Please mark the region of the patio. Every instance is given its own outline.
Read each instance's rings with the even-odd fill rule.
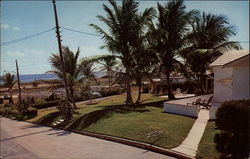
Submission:
[[[187,105],[187,103],[191,103],[196,101],[199,97],[200,98],[203,100],[201,101],[206,100],[206,101],[214,94],[208,94],[210,95],[205,95],[192,97],[188,97],[183,99],[175,100],[168,101],[164,103],[164,112],[176,114],[192,117],[193,117],[197,118],[199,113],[198,105]],[[209,115],[209,119],[213,118],[216,111],[216,109],[212,108],[211,107],[213,114],[212,113],[210,118],[210,112]]]

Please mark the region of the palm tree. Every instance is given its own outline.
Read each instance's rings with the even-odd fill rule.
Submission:
[[[146,22],[142,20],[141,16],[146,17],[150,17],[153,10],[152,8],[146,9],[142,15],[140,16],[138,12],[138,7],[139,3],[132,0],[123,0],[121,6],[118,6],[114,0],[109,0],[112,7],[112,9],[105,5],[103,5],[103,8],[107,14],[107,17],[102,16],[98,15],[97,18],[108,26],[110,32],[108,33],[98,26],[93,24],[90,24],[95,30],[101,34],[105,44],[102,48],[105,48],[112,53],[117,55],[120,59],[125,69],[126,79],[126,91],[127,95],[126,100],[126,104],[133,104],[131,92],[131,88],[132,74],[131,72],[132,68],[132,58],[134,51],[138,44],[137,41],[137,32],[142,31],[145,23]]]
[[[81,63],[79,64],[80,74],[83,76],[81,80],[87,80],[89,81],[96,80],[94,72],[93,64],[94,66],[94,61],[86,59],[82,59]]]
[[[108,76],[109,89],[111,86],[112,79],[113,77],[113,73],[114,73],[113,71],[114,67],[119,63],[115,60],[117,59],[113,56],[107,56],[103,57],[99,63],[103,66],[101,66],[101,71],[106,71]]]
[[[190,33],[189,38],[192,44],[181,52],[182,56],[187,59],[187,63],[195,74],[202,91],[202,94],[204,94],[204,86],[202,78],[203,78],[205,73],[209,66],[212,62],[226,51],[232,49],[240,49],[241,47],[238,42],[233,41],[229,41],[229,37],[235,35],[234,27],[230,25],[229,20],[225,16],[212,14],[203,12],[202,14],[197,14],[194,20],[191,24],[192,28],[192,32]]]
[[[71,98],[71,102],[73,103],[73,107],[76,108],[77,108],[74,100],[74,87],[76,84],[80,79],[81,72],[80,68],[78,64],[78,59],[80,52],[79,47],[75,54],[67,46],[63,46],[62,50],[64,62],[65,64],[65,69],[66,77],[69,88],[69,90]],[[61,79],[63,79],[62,65],[61,63],[60,56],[57,54],[52,54],[50,58],[49,57],[49,61],[54,69],[55,70],[48,71],[55,74]]]
[[[10,73],[5,73],[2,78],[3,81],[5,86],[8,87],[10,96],[11,100],[12,98],[12,89],[15,84],[16,80],[15,82],[15,75]]]
[[[175,98],[172,92],[171,88],[170,73],[176,68],[184,68],[181,62],[176,59],[179,55],[181,49],[185,48],[188,44],[187,36],[189,31],[189,23],[192,19],[196,12],[195,10],[189,11],[190,12],[185,11],[185,6],[183,0],[172,0],[164,5],[157,3],[158,14],[157,18],[156,25],[151,24],[150,29],[149,40],[152,47],[157,53],[162,69],[166,75],[166,79],[168,95],[169,100]]]

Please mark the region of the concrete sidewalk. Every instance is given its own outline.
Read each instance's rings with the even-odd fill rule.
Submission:
[[[126,145],[108,141],[86,136],[71,132],[33,124],[25,122],[17,121],[1,117],[1,128],[0,126],[1,134],[1,147],[0,156],[5,159],[15,158],[22,159],[72,159],[138,159],[171,159],[172,157],[167,156],[131,146]]]
[[[208,121],[209,119],[209,110],[203,109],[201,109],[199,113],[198,117],[194,124],[185,140],[183,141],[181,145],[175,148],[171,149],[172,150],[189,155],[195,157],[197,152],[198,146],[199,143],[202,137]]]

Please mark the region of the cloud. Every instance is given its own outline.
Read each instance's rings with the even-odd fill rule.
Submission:
[[[20,31],[20,28],[16,26],[12,27],[12,29],[16,31]]]
[[[38,55],[45,54],[45,51],[39,50],[30,50],[29,53],[30,51],[31,55]]]
[[[9,51],[6,53],[8,56],[15,57],[21,57],[25,56],[25,53],[24,53],[20,51]]]
[[[80,58],[85,57],[93,56],[98,55],[108,54],[107,53],[107,51],[99,48],[98,46],[81,46],[80,49]]]
[[[9,29],[11,27],[7,24],[1,24],[1,29]]]
[[[20,31],[20,28],[16,26],[12,26],[8,24],[1,23],[1,29],[11,29],[15,31]]]

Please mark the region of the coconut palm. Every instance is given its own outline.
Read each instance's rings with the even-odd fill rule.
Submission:
[[[102,58],[99,63],[103,66],[101,66],[101,71],[106,71],[108,76],[109,89],[111,87],[112,77],[113,79],[114,68],[118,63],[118,62],[114,56],[106,56]]]
[[[190,33],[189,38],[192,44],[188,47],[182,50],[182,56],[187,59],[187,63],[195,74],[197,78],[202,90],[202,94],[204,94],[204,86],[202,78],[203,78],[206,71],[209,67],[210,62],[211,63],[226,51],[232,49],[240,49],[241,47],[238,42],[233,41],[229,41],[229,37],[236,35],[234,27],[230,25],[229,20],[225,16],[212,14],[203,12],[202,14],[197,14],[194,20],[191,24],[192,28],[192,32]]]
[[[2,79],[4,83],[5,86],[8,87],[10,96],[12,100],[12,89],[15,84],[16,80],[15,82],[15,75],[10,73],[5,73],[2,77]]]
[[[187,36],[190,30],[189,24],[193,17],[197,11],[193,10],[189,12],[185,11],[185,6],[183,0],[170,0],[167,4],[163,5],[157,3],[158,14],[157,18],[156,25],[151,24],[150,29],[149,40],[152,47],[157,53],[161,66],[162,70],[163,70],[166,76],[166,80],[168,95],[169,100],[175,98],[172,92],[171,88],[170,73],[176,68],[184,68],[181,62],[176,59],[179,55],[180,51],[188,45],[189,41],[187,40]]]
[[[94,65],[94,61],[86,59],[82,59],[81,63],[79,65],[80,73],[82,76],[82,80],[87,80],[89,81],[96,80],[96,77],[95,77],[93,65]]]
[[[74,87],[78,81],[79,81],[81,76],[81,72],[80,68],[78,64],[78,59],[80,52],[79,47],[76,53],[75,53],[70,50],[69,47],[65,46],[62,47],[63,58],[65,66],[65,69],[66,77],[68,85],[71,98],[72,99],[70,99],[73,104],[74,108],[76,108],[76,105],[74,101]],[[59,54],[52,54],[49,59],[49,61],[54,69],[55,70],[48,71],[55,74],[61,79],[63,79],[62,65],[61,60]]]
[[[97,18],[108,26],[109,32],[104,31],[102,28],[94,24],[90,24],[95,30],[101,34],[105,43],[106,44],[102,47],[108,49],[111,53],[115,54],[120,58],[123,65],[125,69],[126,79],[126,91],[127,95],[126,100],[126,104],[133,104],[131,93],[131,89],[132,73],[131,74],[132,66],[132,60],[135,49],[138,45],[137,36],[137,32],[143,30],[145,23],[143,19],[147,19],[146,17],[150,18],[153,10],[152,8],[145,10],[140,16],[138,12],[138,7],[139,3],[132,0],[123,0],[121,6],[118,6],[114,0],[109,0],[112,7],[112,9],[107,6],[108,5],[103,5],[103,8],[107,14],[106,17],[98,15]]]

